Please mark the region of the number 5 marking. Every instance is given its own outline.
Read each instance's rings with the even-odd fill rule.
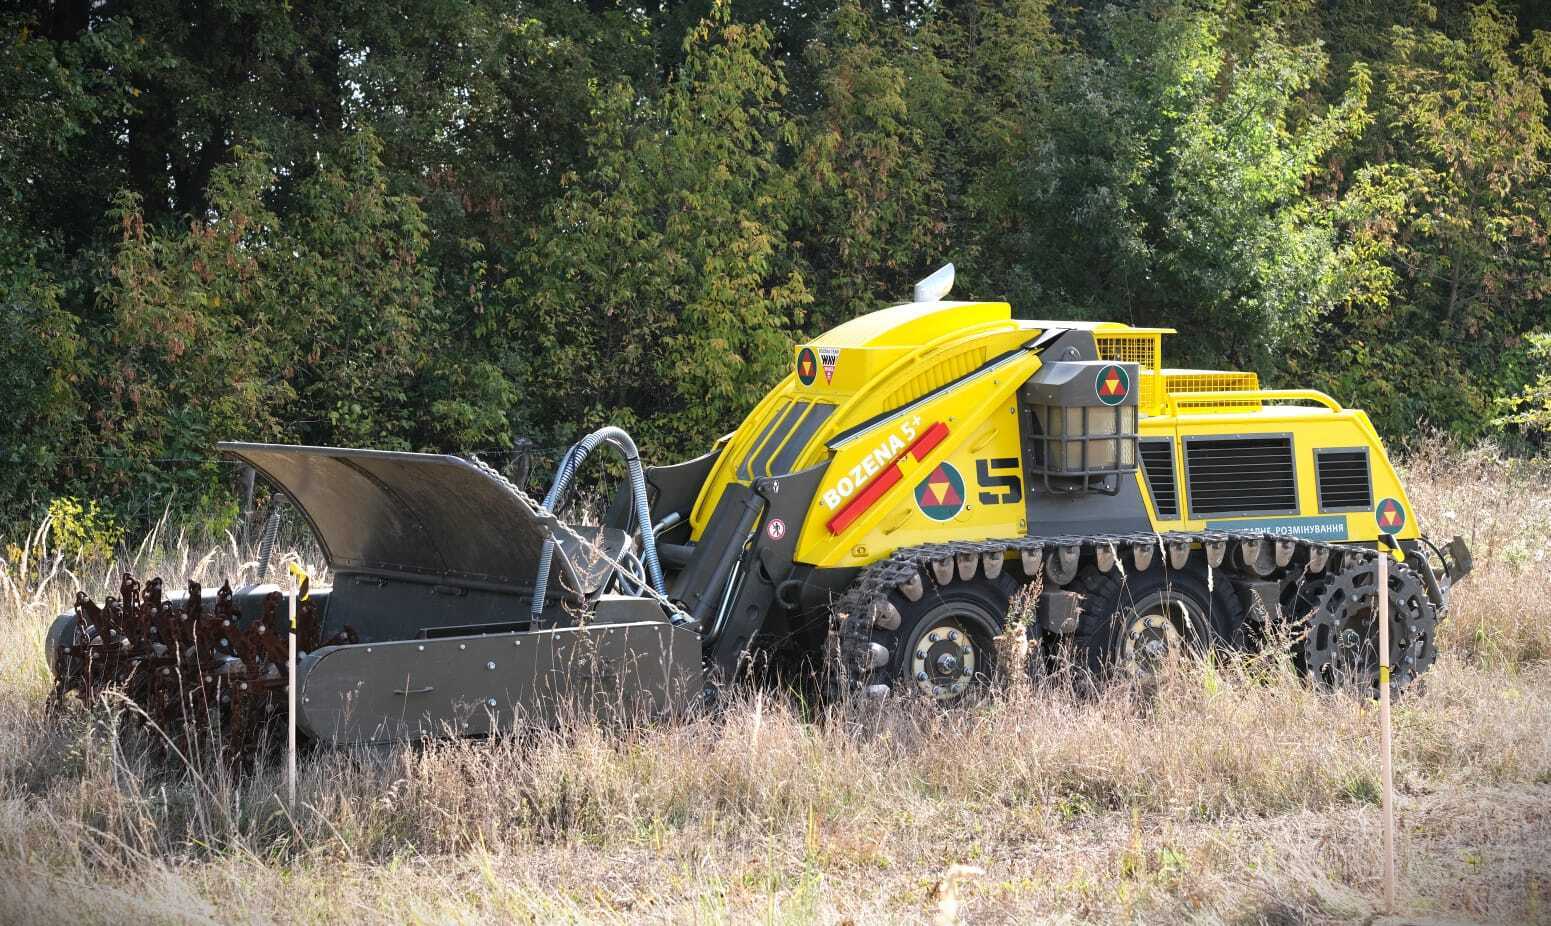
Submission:
[[[1015,458],[981,458],[976,460],[976,469],[977,481],[983,489],[978,495],[980,504],[1010,504],[1022,501],[1022,481],[1018,473],[1019,461]],[[1012,473],[1000,475],[992,475],[992,469],[999,470],[1013,469]],[[1004,493],[998,494],[984,489],[1004,489]]]

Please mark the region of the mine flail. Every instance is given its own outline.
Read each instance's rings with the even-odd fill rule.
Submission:
[[[327,563],[331,584],[314,589],[300,612],[297,723],[306,738],[322,746],[483,735],[580,716],[668,718],[715,700],[716,691],[758,672],[814,681],[827,696],[916,697],[949,705],[999,675],[997,652],[1029,653],[1027,671],[1043,675],[1048,654],[1071,653],[1094,676],[1153,673],[1183,655],[1294,639],[1293,659],[1317,684],[1377,690],[1377,621],[1390,621],[1394,686],[1404,688],[1432,664],[1451,587],[1471,570],[1464,542],[1430,543],[1368,416],[1312,389],[1265,389],[1254,372],[1163,367],[1164,329],[1111,323],[1017,320],[1006,302],[948,301],[952,265],[932,275],[913,301],[857,317],[793,349],[791,372],[753,407],[740,426],[693,460],[648,467],[625,431],[604,427],[567,451],[546,494],[536,498],[475,457],[225,442],[218,449],[264,476],[303,514]],[[287,628],[282,591],[273,585],[178,593],[129,578],[100,607],[83,597],[49,631],[59,699],[96,704],[115,691],[180,748],[244,757],[264,750],[285,715]],[[583,466],[602,453],[622,459],[626,477],[598,525],[561,519]],[[1376,614],[1377,557],[1391,555],[1388,615]],[[1025,587],[1028,606],[1008,637],[1008,602]]]

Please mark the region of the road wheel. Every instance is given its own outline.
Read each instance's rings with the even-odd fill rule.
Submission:
[[[891,607],[899,616],[897,627],[889,628],[875,622],[872,633],[873,668],[865,684],[890,686],[897,692],[927,697],[944,704],[961,699],[969,690],[993,677],[996,670],[995,638],[1002,629],[1017,582],[1005,574],[993,580],[980,576],[936,586],[930,578],[924,578],[924,594],[914,603],[897,590],[889,592],[885,612]]]
[[[1226,575],[1219,573],[1209,587],[1204,560],[1197,554],[1180,571],[1167,568],[1160,557],[1146,571],[1124,573],[1117,567],[1104,574],[1091,566],[1078,576],[1073,587],[1085,597],[1073,643],[1081,661],[1096,675],[1117,669],[1141,677],[1153,676],[1164,666],[1186,655],[1199,654],[1236,637],[1245,617]]]

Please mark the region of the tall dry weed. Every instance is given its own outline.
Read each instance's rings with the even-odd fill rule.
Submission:
[[[0,887],[0,908],[51,898],[49,910],[82,920],[93,905],[191,918],[450,922],[931,920],[947,906],[970,922],[1069,916],[1080,920],[1350,917],[1371,913],[1373,824],[1378,784],[1374,706],[1362,697],[1308,688],[1282,658],[1214,658],[1182,665],[1146,687],[1115,684],[1089,695],[1062,676],[1013,687],[951,712],[923,703],[845,704],[814,711],[768,691],[740,691],[723,714],[671,725],[617,729],[580,722],[537,735],[314,754],[303,763],[296,811],[285,809],[275,762],[238,777],[206,762],[167,763],[146,747],[122,703],[51,715],[44,706],[49,684],[40,643],[44,627],[78,587],[102,596],[122,572],[252,580],[257,563],[232,539],[201,546],[166,531],[113,564],[75,564],[51,555],[44,530],[24,560],[0,568],[0,859],[29,878]],[[1396,707],[1397,775],[1406,809],[1436,794],[1458,803],[1487,788],[1493,803],[1551,785],[1551,664],[1551,582],[1542,553],[1551,536],[1551,480],[1538,468],[1515,469],[1482,452],[1416,456],[1406,466],[1413,499],[1431,532],[1466,534],[1478,559],[1443,633],[1443,659]],[[1518,869],[1516,886],[1487,909],[1523,919],[1537,872]],[[954,865],[974,866],[986,875],[954,883],[950,905],[937,885]],[[1443,894],[1434,877],[1422,888],[1468,912],[1471,891]],[[1401,839],[1407,866],[1439,864],[1411,843]]]

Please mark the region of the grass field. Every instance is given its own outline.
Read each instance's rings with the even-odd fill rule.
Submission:
[[[1373,918],[1380,894],[1377,708],[1347,694],[1310,691],[1276,658],[1190,664],[1148,693],[1116,685],[1091,698],[1059,685],[1008,691],[952,713],[908,705],[837,708],[816,724],[771,694],[748,693],[724,716],[629,734],[582,726],[527,741],[463,742],[370,755],[327,754],[304,764],[297,814],[283,812],[272,771],[236,780],[150,764],[111,712],[48,714],[42,631],[79,585],[100,598],[117,569],[7,564],[0,584],[0,922],[934,922],[1341,922]],[[1432,535],[1465,534],[1478,562],[1441,631],[1441,661],[1396,708],[1401,906],[1410,915],[1444,921],[1551,922],[1551,473],[1482,451],[1416,455],[1406,467],[1413,500]],[[208,551],[159,535],[128,566],[138,573],[218,579],[248,568],[230,545]]]

